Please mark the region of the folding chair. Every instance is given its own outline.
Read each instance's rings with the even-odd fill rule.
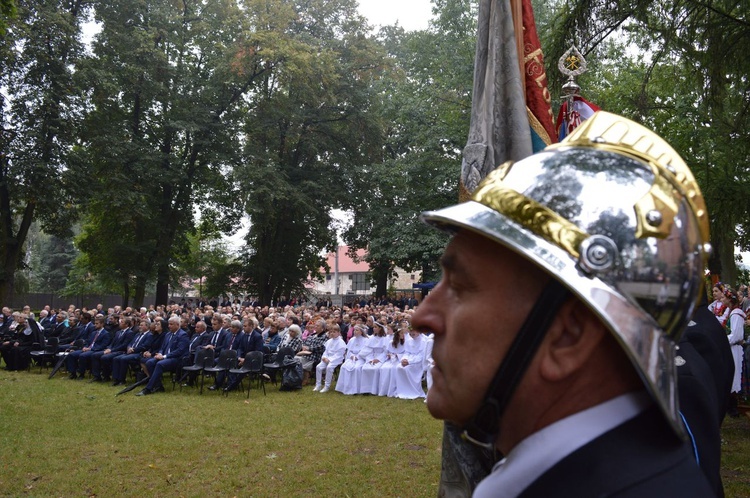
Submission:
[[[182,369],[183,377],[179,380],[180,384],[180,392],[182,389],[182,384],[183,382],[191,372],[195,372],[199,375],[201,380],[200,385],[200,394],[202,394],[204,383],[204,378],[203,373],[206,368],[210,368],[214,366],[215,352],[213,349],[199,349],[196,354],[196,358],[194,364],[189,366],[184,366]]]
[[[238,354],[236,350],[223,350],[220,355],[216,366],[207,367],[203,369],[203,372],[211,374],[214,378],[215,382],[218,372],[227,372],[237,366]]]
[[[271,375],[270,376],[274,385],[278,384],[277,383],[276,378],[276,372],[283,368],[283,362],[285,357],[290,356],[295,356],[295,350],[289,347],[283,347],[285,348],[280,348],[273,362],[264,364],[263,367],[265,371],[269,371]]]

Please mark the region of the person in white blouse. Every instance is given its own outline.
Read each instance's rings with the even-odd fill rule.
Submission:
[[[379,379],[380,369],[386,359],[386,349],[389,343],[389,339],[386,335],[387,328],[383,323],[375,322],[374,327],[374,334],[370,338],[368,342],[367,351],[363,352],[364,364],[356,371],[358,376],[359,393],[378,395]]]
[[[325,393],[329,391],[335,369],[339,364],[343,363],[346,350],[346,344],[341,337],[340,330],[336,327],[332,327],[328,333],[329,338],[326,343],[325,349],[322,357],[316,368],[316,384],[313,391]],[[323,386],[323,380],[325,380],[325,384]]]
[[[727,337],[730,345],[732,354],[734,361],[734,374],[728,410],[727,414],[733,417],[738,417],[739,413],[737,408],[738,402],[738,397],[741,390],[742,365],[744,334],[744,327],[746,316],[740,307],[738,294],[733,289],[727,289],[724,291],[723,304],[729,311],[728,317],[729,333]]]
[[[357,371],[363,365],[365,360],[361,353],[363,353],[367,347],[369,339],[363,326],[357,325],[354,328],[352,337],[347,344],[346,358],[340,369],[338,378],[335,390],[344,394],[348,395],[359,394],[359,389]]]

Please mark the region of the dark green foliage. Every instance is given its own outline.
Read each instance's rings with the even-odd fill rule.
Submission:
[[[366,37],[364,20],[356,14],[355,3],[349,0],[298,2],[283,1],[268,3],[269,13],[255,13],[260,18],[266,14],[273,19],[273,38],[268,38],[269,50],[279,58],[279,64],[266,74],[243,121],[244,161],[233,170],[244,194],[245,208],[251,222],[244,259],[246,284],[264,303],[299,292],[309,274],[316,275],[323,263],[322,250],[337,244],[330,211],[346,203],[354,191],[354,183],[363,166],[371,162],[381,142],[381,124],[373,89],[383,70],[384,64],[382,53],[372,39]]]
[[[78,37],[86,3],[81,0],[69,1],[38,0],[19,3],[17,17],[10,19],[7,32],[0,36],[0,115],[0,225],[0,303],[14,293],[14,275],[23,258],[25,241],[32,221],[38,220],[45,231],[61,235],[68,233],[75,211],[66,177],[68,156],[76,138],[75,133],[82,109],[72,72],[83,51]]]
[[[423,270],[423,282],[437,278],[438,260],[446,241],[445,236],[419,221],[420,211],[444,207],[457,201],[462,149],[465,145],[469,126],[475,45],[476,5],[474,1],[437,1],[435,9],[438,15],[428,30],[407,33],[395,28],[385,28],[380,35],[396,68],[380,86],[386,136],[379,162],[368,165],[356,180],[354,193],[348,206],[354,214],[354,223],[343,236],[353,249],[366,248],[377,286],[376,295],[385,295],[387,281],[396,265],[408,271]]]

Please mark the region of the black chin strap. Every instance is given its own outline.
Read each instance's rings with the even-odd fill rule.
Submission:
[[[495,444],[499,430],[499,420],[542,341],[559,308],[571,294],[558,280],[551,279],[542,292],[520,329],[498,369],[492,381],[482,404],[473,418],[464,429],[462,437],[466,440],[491,452],[495,453]]]

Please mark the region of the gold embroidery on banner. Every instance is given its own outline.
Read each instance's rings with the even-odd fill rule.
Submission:
[[[551,145],[551,140],[546,130],[542,125],[537,118],[527,106],[527,114],[531,128],[535,131],[546,145]]]
[[[505,172],[495,175],[497,170],[489,174],[473,194],[472,199],[506,216],[529,230],[561,248],[575,258],[579,257],[579,248],[582,241],[590,236],[574,224],[546,207],[512,189],[505,187],[501,180]]]

